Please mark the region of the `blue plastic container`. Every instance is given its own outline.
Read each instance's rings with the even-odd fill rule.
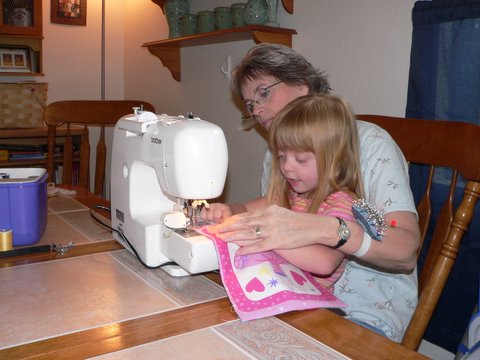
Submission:
[[[0,229],[11,229],[13,234],[13,246],[22,246],[34,244],[39,241],[45,229],[47,221],[47,174],[46,169],[38,168],[0,168]]]

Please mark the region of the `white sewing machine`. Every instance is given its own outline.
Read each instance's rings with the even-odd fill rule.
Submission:
[[[223,131],[220,127],[198,118],[178,116],[157,115],[150,112],[140,112],[120,118],[114,130],[111,176],[111,201],[112,227],[122,234],[114,233],[114,237],[148,266],[154,267],[171,262],[178,264],[161,267],[173,276],[181,276],[209,271],[218,269],[218,262],[215,248],[211,240],[189,229],[196,222],[199,209],[194,207],[199,200],[215,198],[221,195],[226,178],[228,159],[227,145]]]

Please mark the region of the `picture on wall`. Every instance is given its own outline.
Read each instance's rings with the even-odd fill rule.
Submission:
[[[75,25],[86,26],[86,14],[87,0],[51,0],[51,22],[60,24]]]

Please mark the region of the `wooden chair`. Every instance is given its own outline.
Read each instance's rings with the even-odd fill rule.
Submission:
[[[134,112],[133,107],[143,108],[143,110],[155,112],[154,106],[146,102],[133,100],[73,100],[71,101],[59,101],[47,105],[45,111],[45,121],[48,127],[48,145],[47,160],[48,182],[54,182],[56,133],[57,127],[62,125],[66,127],[67,133],[63,149],[63,167],[62,184],[72,185],[72,175],[73,165],[75,161],[72,137],[73,129],[78,133],[80,128],[81,135],[79,160],[80,164],[78,182],[78,186],[89,190],[90,158],[89,126],[100,126],[100,136],[96,148],[96,155],[94,193],[101,196],[104,190],[106,159],[105,126],[113,126],[121,117]]]
[[[400,147],[409,163],[429,165],[429,171],[428,182],[423,197],[417,205],[421,235],[422,247],[431,217],[432,210],[431,199],[432,182],[435,169],[437,166],[452,168],[452,176],[448,196],[437,218],[432,237],[421,273],[419,275],[419,301],[402,341],[403,345],[413,350],[417,350],[434,311],[455,261],[463,234],[467,230],[473,216],[474,208],[480,194],[480,127],[464,122],[422,120],[375,115],[357,115],[358,119],[374,123],[388,131]],[[467,180],[463,190],[463,197],[459,206],[455,208],[453,201],[459,172]]]

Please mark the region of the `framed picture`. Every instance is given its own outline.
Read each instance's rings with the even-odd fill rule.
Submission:
[[[51,22],[60,24],[75,25],[86,26],[87,0],[51,0]]]
[[[30,61],[30,52],[28,47],[9,47],[7,46],[3,47],[0,44],[0,72],[31,72]]]

